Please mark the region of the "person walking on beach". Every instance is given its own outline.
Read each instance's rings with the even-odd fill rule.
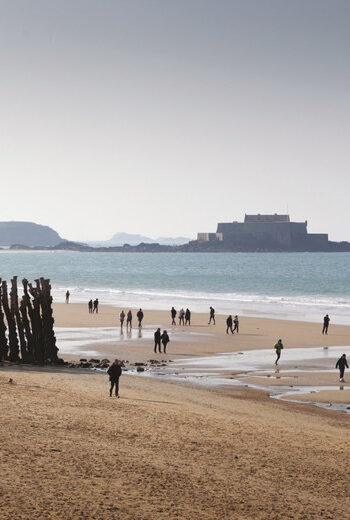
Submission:
[[[236,314],[233,321],[234,323],[234,327],[233,332],[235,332],[235,330],[238,335],[239,331],[239,320],[237,315]]]
[[[276,357],[275,365],[277,366],[281,355],[281,351],[284,347],[282,341],[282,339],[279,339],[277,343],[274,346],[274,347],[276,351],[277,359]]]
[[[215,309],[212,307],[210,307],[210,313],[208,325],[212,324],[211,323],[212,320],[215,326]]]
[[[173,306],[171,310],[171,315],[172,321],[171,325],[176,325],[175,319],[177,314],[177,312]]]
[[[330,319],[328,314],[326,314],[323,319],[323,325],[322,334],[328,334],[328,330]]]
[[[129,326],[131,330],[132,326],[132,310],[131,312],[130,308],[127,314],[126,328],[128,329],[128,325]]]
[[[107,371],[108,376],[109,374],[110,384],[111,382],[110,389],[110,397],[112,397],[113,389],[115,386],[115,395],[118,399],[119,397],[119,379],[122,373],[122,370],[118,359],[116,359],[110,366]]]
[[[161,329],[159,328],[158,327],[156,331],[154,334],[154,343],[155,341],[154,348],[154,352],[157,353],[157,346],[160,354],[161,352]]]
[[[144,314],[141,308],[140,308],[137,314],[138,323],[138,327],[141,328],[142,326],[142,319],[143,321]]]
[[[191,325],[191,313],[189,309],[187,307],[185,314],[185,325]]]
[[[184,325],[184,322],[185,312],[183,308],[181,308],[179,312],[179,325]]]
[[[121,330],[123,327],[123,326],[125,318],[125,314],[124,310],[122,310],[119,315]]]
[[[226,318],[226,323],[227,327],[226,328],[226,332],[228,335],[229,331],[228,333],[229,329],[233,335],[234,333],[232,326],[233,324],[232,315],[229,315],[227,319]]]
[[[93,302],[91,298],[90,301],[89,300],[88,305],[89,313],[93,313]]]
[[[93,303],[93,312],[97,312],[95,313],[98,314],[98,310],[99,302],[97,298],[96,298]]]
[[[339,380],[340,382],[344,382],[344,377],[345,367],[348,368],[349,368],[346,357],[346,354],[343,354],[338,360],[335,368],[339,368],[340,376]]]
[[[163,345],[163,351],[164,355],[166,353],[166,349],[167,345],[170,341],[170,339],[166,330],[164,330],[162,335],[161,336],[161,341]]]
[[[70,294],[69,290],[67,290],[66,295],[65,303],[68,304],[69,304],[69,300]]]

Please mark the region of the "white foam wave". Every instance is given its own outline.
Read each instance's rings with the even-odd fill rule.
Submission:
[[[274,318],[292,319],[308,321],[320,321],[325,313],[331,314],[332,323],[350,324],[350,299],[335,297],[327,297],[315,295],[292,295],[294,296],[233,293],[201,292],[178,290],[171,291],[167,290],[129,289],[115,288],[70,286],[72,287],[53,287],[53,296],[56,301],[64,301],[66,290],[70,290],[72,302],[82,302],[87,303],[89,299],[98,297],[101,304],[107,304],[119,307],[141,307],[148,309],[168,310],[171,306],[180,307],[187,307],[196,312],[207,312],[209,305],[215,306],[217,313],[231,313],[252,316],[266,316]]]

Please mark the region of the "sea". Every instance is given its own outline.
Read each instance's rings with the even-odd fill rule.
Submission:
[[[331,318],[331,323],[350,324],[350,253],[92,253],[70,252],[17,252],[5,251],[0,253],[0,276],[8,282],[14,275],[31,280],[41,277],[50,278],[54,302],[64,302],[66,290],[70,290],[71,302],[87,302],[98,297],[100,304],[110,304],[120,308],[167,309],[184,307],[196,312],[207,312],[210,305],[216,309],[217,313],[319,322],[327,312]]]

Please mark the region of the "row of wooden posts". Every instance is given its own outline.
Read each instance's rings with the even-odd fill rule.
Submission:
[[[14,362],[20,361],[28,363],[58,363],[58,350],[53,326],[54,324],[50,279],[39,278],[33,285],[25,279],[22,280],[23,288],[23,297],[19,300],[18,294],[17,275],[11,279],[11,286],[9,294],[7,282],[0,279],[0,361],[7,360]]]

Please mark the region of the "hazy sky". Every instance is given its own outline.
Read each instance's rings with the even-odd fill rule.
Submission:
[[[0,0],[0,118],[1,220],[28,220],[52,226],[66,239],[106,239],[119,230],[152,236],[175,235],[195,236],[198,231],[215,231],[218,221],[242,220],[244,213],[272,213],[289,211],[294,220],[309,220],[309,232],[329,232],[331,240],[350,240],[350,183],[349,168],[350,146],[350,0],[30,0]]]

